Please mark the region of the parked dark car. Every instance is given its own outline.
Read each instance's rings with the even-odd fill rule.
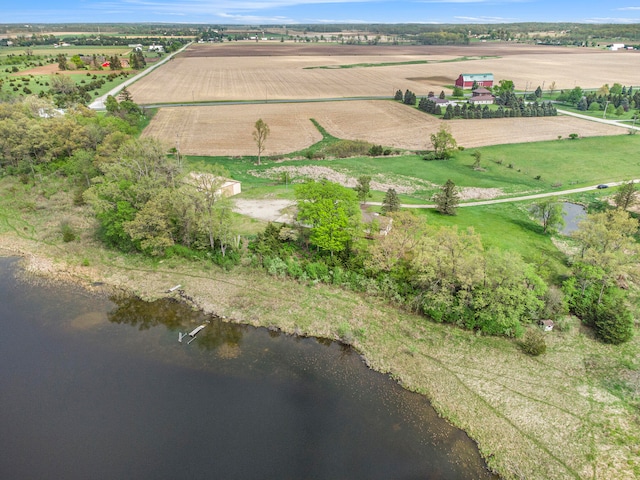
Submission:
[[[598,186],[597,184],[597,189],[605,189],[609,187],[607,184],[599,184]]]

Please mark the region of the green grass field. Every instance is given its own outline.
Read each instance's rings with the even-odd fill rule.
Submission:
[[[42,74],[30,73],[34,68],[58,63],[55,59],[59,54],[64,54],[68,59],[74,55],[88,56],[97,55],[101,57],[120,56],[126,56],[131,52],[131,48],[119,46],[77,46],[58,48],[47,46],[37,46],[28,48],[32,56],[26,56],[27,49],[23,47],[0,47],[0,85],[3,91],[18,95],[40,94],[49,90],[48,82],[51,74]],[[106,84],[96,90],[91,91],[91,95],[96,96],[104,94],[124,81],[124,77],[120,76],[114,79],[107,80]],[[79,86],[92,80],[93,72],[88,75],[87,70],[77,70],[76,73],[65,73]],[[98,78],[103,78],[114,72],[108,68],[95,73]],[[154,59],[158,56],[154,53],[148,56]],[[135,71],[126,69],[121,71],[133,73]]]
[[[327,167],[356,178],[362,175],[381,176],[390,178],[419,179],[437,184],[434,188],[419,190],[412,194],[401,196],[403,203],[427,203],[441,184],[450,179],[459,187],[499,188],[508,196],[536,193],[574,188],[602,183],[640,178],[640,135],[622,135],[571,140],[567,139],[545,142],[501,145],[458,151],[453,158],[445,161],[425,161],[422,156],[414,155],[317,160],[297,159],[265,159],[261,166],[255,165],[253,157],[234,158],[224,157],[194,157],[190,159],[210,163],[218,163],[227,168],[234,179],[243,182],[243,191],[254,194],[254,190],[280,195],[288,193],[281,182],[256,177],[250,173],[265,171],[277,166],[318,166]],[[471,166],[474,161],[472,154],[476,150],[480,152],[482,170],[474,170]],[[382,198],[383,192],[377,192],[373,198]]]
[[[124,46],[78,46],[62,47],[56,48],[52,46],[34,46],[29,48],[33,56],[50,56],[55,57],[60,54],[63,54],[69,58],[74,55],[103,55],[110,56],[127,54],[131,52],[131,48]],[[26,55],[27,47],[0,47],[0,58],[12,55]]]

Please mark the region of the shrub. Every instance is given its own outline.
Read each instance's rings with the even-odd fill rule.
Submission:
[[[371,156],[380,156],[382,155],[384,151],[382,146],[380,145],[373,145],[369,150],[368,155]]]
[[[572,133],[568,135],[569,139],[574,140],[579,138],[579,135],[576,133]]]
[[[326,281],[329,277],[329,269],[327,265],[322,262],[311,262],[306,265],[305,270],[310,279],[315,280]]]
[[[62,236],[63,242],[67,243],[76,240],[77,236],[76,232],[70,224],[68,220],[63,220],[60,225],[60,229]]]
[[[599,339],[606,343],[617,345],[629,341],[633,336],[634,320],[632,314],[624,303],[622,296],[614,296],[596,307],[593,321],[596,333]]]
[[[527,330],[523,339],[520,343],[520,346],[524,352],[528,354],[533,356],[537,356],[542,354],[546,352],[547,345],[544,337],[544,333],[539,329],[535,328],[532,328]]]
[[[287,274],[293,278],[300,279],[303,275],[305,273],[304,269],[300,263],[293,257],[289,257],[286,263],[287,265]]]
[[[283,260],[278,257],[266,257],[263,262],[265,268],[270,275],[284,277],[287,273],[287,264]]]
[[[341,158],[345,158],[357,156],[367,156],[371,146],[368,142],[359,140],[340,140],[326,148],[324,152],[326,155]]]

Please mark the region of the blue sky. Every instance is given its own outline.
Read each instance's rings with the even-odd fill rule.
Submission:
[[[403,0],[399,1],[353,0],[346,1],[338,0],[38,0],[18,1],[4,0],[0,13],[0,23],[21,23],[25,24],[81,22],[99,23],[130,22],[149,22],[224,24],[269,24],[322,23],[500,23],[523,22],[634,23],[640,23],[640,0],[615,1],[591,0],[566,1],[548,0]]]

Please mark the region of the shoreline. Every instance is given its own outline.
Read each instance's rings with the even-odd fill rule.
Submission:
[[[607,432],[597,431],[607,419],[635,428],[620,405],[606,392],[584,378],[583,355],[606,354],[608,347],[593,342],[588,351],[567,359],[560,351],[569,343],[579,349],[586,342],[581,331],[549,337],[550,351],[541,359],[529,357],[521,353],[515,342],[504,338],[484,337],[447,325],[438,324],[396,308],[380,300],[327,285],[304,285],[240,267],[232,272],[224,272],[213,266],[177,259],[155,262],[148,259],[107,250],[96,244],[54,245],[5,233],[0,236],[0,255],[22,257],[25,272],[52,280],[70,282],[90,292],[104,291],[105,286],[150,301],[164,297],[176,298],[178,293],[167,290],[180,283],[195,308],[228,322],[280,330],[286,334],[329,339],[351,344],[368,368],[389,376],[404,388],[424,396],[440,416],[464,432],[476,443],[488,469],[504,478],[552,479],[557,478],[632,478],[637,467],[631,464],[633,445],[622,445]],[[604,410],[596,415],[595,406]]]

